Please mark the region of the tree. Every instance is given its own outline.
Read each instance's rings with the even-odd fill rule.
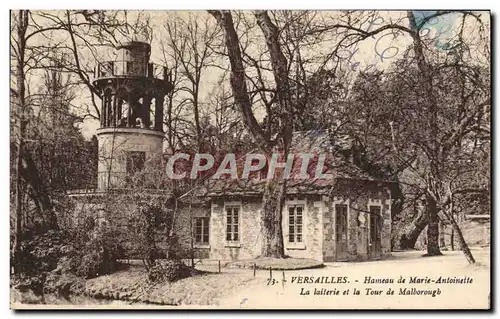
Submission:
[[[456,37],[449,42],[445,51],[427,50],[430,41],[422,34],[428,21],[452,13],[447,11],[438,11],[424,17],[417,17],[410,11],[407,15],[408,24],[404,24],[402,18],[398,21],[391,21],[373,30],[366,30],[351,23],[338,23],[333,27],[343,31],[344,38],[341,42],[348,46],[389,30],[397,36],[406,35],[410,37],[411,43],[401,63],[395,65],[395,73],[400,73],[392,80],[388,80],[391,86],[387,100],[396,105],[407,105],[395,108],[393,116],[388,117],[386,124],[390,128],[392,153],[400,164],[405,164],[407,170],[410,174],[411,183],[422,191],[427,203],[428,255],[439,255],[439,211],[444,213],[458,233],[459,229],[453,219],[453,215],[446,212],[450,197],[448,189],[451,182],[449,172],[454,170],[454,157],[464,151],[462,141],[479,129],[480,125],[476,121],[483,113],[485,107],[491,103],[486,81],[478,81],[477,72],[478,63],[466,55],[468,44],[463,31],[465,25],[483,30],[481,17],[471,12],[458,12],[462,18]],[[447,83],[454,83],[460,81],[450,81],[446,75],[449,69],[457,69],[459,78],[464,82],[459,84],[464,94],[458,95],[444,94],[448,88],[439,88]],[[475,262],[464,240],[462,249],[469,262]]]
[[[177,17],[169,17],[164,26],[166,31],[164,55],[168,55],[168,60],[173,61],[175,76],[175,89],[179,94],[178,106],[185,104],[192,106],[192,110],[194,122],[194,132],[199,150],[203,149],[203,140],[201,119],[202,113],[200,107],[201,103],[200,90],[203,73],[213,62],[214,58],[214,54],[210,47],[218,36],[220,29],[211,25],[210,21],[208,16],[195,15],[191,13],[187,17],[183,18]],[[170,110],[168,114],[170,120],[171,115]],[[172,130],[169,130],[169,134],[172,134]]]
[[[455,156],[469,154],[465,144],[475,144],[478,134],[484,135],[489,92],[487,79],[489,72],[484,66],[490,51],[487,45],[473,56],[469,47],[473,45],[481,47],[485,44],[481,18],[470,12],[432,12],[424,17],[413,18],[418,25],[405,24],[405,20],[410,21],[413,13],[409,12],[406,17],[382,19],[385,23],[374,29],[367,22],[371,21],[381,13],[365,12],[348,12],[323,26],[335,30],[340,38],[332,52],[337,55],[343,50],[354,48],[362,41],[369,41],[374,37],[404,38],[411,41],[399,59],[394,59],[388,68],[359,71],[351,82],[346,80],[346,69],[343,65],[353,62],[340,57],[339,68],[309,77],[309,83],[315,83],[316,91],[311,97],[312,102],[302,124],[303,130],[315,125],[329,130],[333,144],[337,144],[340,153],[374,177],[386,180],[398,180],[401,187],[393,189],[393,196],[401,198],[393,203],[393,215],[398,223],[401,218],[405,222],[408,208],[419,206],[412,222],[402,229],[395,242],[411,249],[421,231],[427,227],[430,235],[428,250],[429,255],[440,254],[438,236],[439,213],[445,218],[442,212],[448,200],[442,195],[437,203],[438,193],[446,194],[445,186],[451,179],[450,172],[460,167]],[[430,29],[426,22],[448,14],[459,16],[457,33],[444,45],[429,37]],[[475,27],[479,32],[479,40],[467,38],[463,31]],[[387,49],[396,50],[395,44],[380,52],[375,40],[375,51],[383,62]],[[449,140],[457,127],[463,127],[462,138]],[[467,155],[470,164],[467,171],[481,163]],[[353,75],[348,68],[347,79]],[[443,183],[435,188],[428,186],[437,184]],[[466,174],[463,168],[458,175]],[[482,188],[472,187],[482,193]]]
[[[234,24],[232,12],[226,11],[209,11],[225,33],[222,55],[227,56],[230,63],[231,76],[230,81],[234,100],[243,122],[253,138],[258,148],[266,153],[281,153],[285,159],[289,154],[295,123],[307,107],[308,95],[312,87],[307,84],[308,74],[321,72],[330,66],[331,56],[325,57],[319,49],[328,36],[328,30],[321,27],[322,16],[308,11],[298,12],[256,11],[251,18],[244,13],[237,13],[238,24]],[[283,234],[281,227],[282,212],[286,190],[286,179],[274,176],[267,179],[263,191],[261,220],[262,248],[261,255],[265,257],[284,257]],[[263,108],[265,115],[264,121],[258,121],[255,104]],[[305,53],[309,55],[307,59],[302,58]],[[242,28],[240,36],[237,29]]]
[[[100,97],[99,93],[92,85],[87,71],[82,63],[81,56],[82,50],[81,41],[84,48],[94,48],[94,53],[96,48],[91,39],[95,39],[102,44],[107,37],[114,38],[113,32],[126,25],[114,18],[109,21],[103,11],[38,11],[20,10],[11,12],[11,65],[13,69],[11,73],[11,113],[14,120],[12,127],[12,145],[14,181],[14,211],[15,223],[13,233],[13,253],[15,261],[19,250],[19,246],[23,231],[22,222],[27,210],[23,205],[23,195],[29,192],[35,203],[43,213],[43,219],[49,229],[57,229],[58,225],[47,183],[44,179],[39,169],[41,163],[36,163],[37,159],[32,153],[33,148],[27,147],[28,129],[36,128],[36,123],[29,122],[36,118],[33,113],[41,107],[39,102],[51,92],[43,91],[51,88],[36,87],[46,70],[58,69],[58,72],[65,72],[73,76],[70,81],[79,80],[78,84],[83,85],[90,90],[94,107],[98,118],[98,109],[95,102],[94,97]],[[63,114],[67,105],[59,110]],[[59,107],[63,106],[64,101],[60,101]]]
[[[281,146],[286,157],[291,139],[292,127],[291,123],[292,109],[289,92],[289,85],[286,59],[283,54],[278,39],[278,29],[272,22],[266,12],[256,12],[255,16],[264,35],[270,54],[273,72],[276,85],[276,92],[282,114],[283,125],[281,134],[274,142],[258,123],[253,113],[246,82],[242,56],[239,39],[235,29],[231,12],[210,11],[225,32],[226,47],[231,65],[231,84],[235,101],[241,113],[247,128],[252,134],[261,148],[268,152],[273,148],[277,149]],[[263,238],[262,251],[262,257],[284,257],[283,235],[281,226],[283,202],[286,189],[286,182],[270,179],[266,184],[263,197],[263,206],[261,224]]]
[[[25,143],[27,123],[30,106],[30,102],[26,87],[26,76],[28,71],[39,66],[31,64],[37,62],[36,57],[30,55],[30,50],[35,50],[29,47],[28,40],[36,33],[50,30],[50,28],[32,30],[30,27],[30,12],[26,10],[21,10],[15,13],[11,11],[11,20],[13,28],[11,35],[11,58],[15,68],[13,81],[16,85],[16,89],[12,90],[14,97],[12,105],[12,112],[14,119],[14,144],[16,149],[14,169],[15,179],[15,219],[13,251],[15,261],[19,252],[22,233],[21,223],[23,216],[23,209],[22,204],[24,189],[24,185],[21,172],[23,169],[23,158],[26,158]],[[49,204],[46,214],[49,214],[49,224],[51,228],[57,228],[57,222]],[[36,169],[31,166],[32,162],[28,160],[25,167],[32,173],[36,173]],[[16,263],[14,263],[14,272],[17,268]],[[36,182],[34,181],[33,186],[37,187]],[[34,177],[39,174],[33,174]]]

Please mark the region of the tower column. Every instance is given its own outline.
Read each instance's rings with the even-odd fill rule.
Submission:
[[[100,119],[101,126],[97,132],[99,153],[98,160],[98,184],[100,189],[105,190],[109,188],[125,188],[130,186],[126,177],[143,169],[161,170],[164,137],[163,122],[164,103],[166,95],[173,89],[167,70],[163,68],[163,75],[158,73],[160,67],[149,62],[151,48],[148,43],[132,41],[117,47],[117,61],[103,62],[98,64],[97,76],[92,83],[99,89],[102,100]],[[155,183],[154,178],[144,180],[151,184]]]
[[[119,126],[123,126],[123,121],[122,116],[123,108],[122,110],[123,104],[123,99],[117,95],[116,94],[117,102],[117,125]]]
[[[111,100],[112,98],[111,93],[109,93],[105,95],[104,100],[104,107],[106,111],[105,114],[105,123],[107,127],[111,126],[112,120],[112,105]]]
[[[155,127],[154,125],[155,130],[162,131],[163,129],[163,111],[164,95],[160,95],[156,97],[155,114]]]
[[[128,106],[127,111],[127,122],[126,126],[128,127],[132,127],[132,107],[131,102],[130,93],[127,93],[127,102]]]
[[[117,97],[116,93],[112,95],[112,99],[113,115],[113,121],[112,125],[115,127],[118,125],[119,121],[118,108]]]
[[[143,112],[142,114],[142,118],[144,125],[145,128],[149,128],[151,123],[150,118],[150,112],[151,102],[152,98],[150,94],[146,94],[143,99],[143,103],[142,108]]]
[[[105,127],[106,125],[106,98],[104,95],[101,102],[101,112],[100,117],[101,127]]]

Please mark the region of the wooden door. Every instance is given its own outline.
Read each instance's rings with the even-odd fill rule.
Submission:
[[[336,249],[336,261],[346,260],[348,257],[348,220],[347,205],[343,204],[336,204],[335,207],[335,227]]]
[[[380,206],[370,206],[369,209],[370,212],[369,217],[369,249],[368,251],[370,259],[379,259],[381,256],[381,210]]]

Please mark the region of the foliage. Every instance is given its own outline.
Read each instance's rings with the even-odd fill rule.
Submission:
[[[12,209],[14,242],[12,249],[16,260],[14,271],[23,272],[17,268],[23,234],[30,227],[37,223],[46,223],[52,229],[59,228],[53,212],[52,198],[68,189],[95,182],[95,175],[90,173],[96,166],[95,141],[85,142],[75,124],[87,118],[99,118],[99,112],[96,101],[100,94],[92,84],[88,71],[95,62],[96,48],[111,41],[115,44],[119,42],[115,36],[129,30],[126,12],[89,10],[61,10],[57,11],[25,10],[12,10],[10,14],[11,22],[11,84],[10,88],[11,100],[11,158],[13,210]],[[72,104],[76,91],[83,100],[90,98],[91,105],[83,102],[76,106]],[[83,88],[87,88],[87,95],[80,95]],[[148,19],[138,19],[140,24]]]
[[[328,128],[332,133],[332,140],[340,140],[339,134],[346,134],[354,145],[347,153],[348,157],[358,152],[358,164],[377,178],[403,177],[414,193],[425,191],[437,201],[441,210],[470,211],[478,203],[484,208],[488,207],[490,181],[489,154],[489,114],[490,95],[489,44],[465,38],[463,30],[479,30],[479,41],[488,39],[483,25],[473,29],[475,20],[481,20],[472,13],[463,13],[462,27],[451,47],[436,52],[425,37],[401,21],[366,29],[365,17],[373,16],[372,12],[348,12],[325,16],[313,11],[276,11],[248,13],[211,11],[216,20],[203,13],[165,20],[164,33],[154,39],[148,13],[137,12],[88,10],[68,11],[26,11],[11,11],[11,40],[12,153],[11,164],[15,219],[13,251],[18,258],[19,238],[29,240],[15,264],[31,265],[36,273],[54,268],[60,255],[64,240],[46,237],[34,240],[27,230],[39,228],[38,223],[49,221],[51,227],[61,226],[60,220],[52,223],[53,202],[67,189],[95,184],[96,140],[86,142],[75,125],[83,119],[99,119],[98,92],[88,73],[97,60],[105,59],[100,49],[141,35],[150,42],[162,40],[165,62],[173,72],[174,90],[170,93],[166,115],[167,141],[171,152],[181,149],[202,150],[232,150],[232,144],[256,145],[265,149],[289,145],[292,129]],[[383,72],[361,73],[353,85],[342,72],[337,72],[343,50],[388,31],[407,32],[413,40],[402,59]],[[112,271],[119,248],[113,241],[114,231],[93,228],[82,236],[69,240],[75,265],[85,277]],[[158,205],[146,202],[130,218],[128,232],[149,267],[160,254],[156,246],[158,234],[164,232],[171,241],[173,217]],[[214,86],[221,89],[220,94],[207,94],[205,75],[218,68],[225,70]],[[282,198],[286,191],[284,187],[282,192],[264,198],[265,206],[278,209],[263,211],[268,216],[281,215],[281,203],[266,198]],[[263,222],[264,242],[277,235],[281,247],[280,227],[275,231]],[[483,190],[481,199],[476,193],[469,196],[461,194],[450,208],[453,196],[466,188]],[[83,108],[77,111],[72,103],[85,86],[87,96],[78,96]],[[411,165],[413,174],[396,176]],[[172,187],[174,193],[184,192],[178,184]],[[246,129],[256,143],[249,143]],[[224,29],[225,37],[218,36],[220,29]],[[218,95],[210,102],[205,96]],[[407,19],[415,20],[410,10]],[[232,92],[225,91],[230,83]],[[35,261],[25,260],[32,255]]]
[[[182,261],[176,260],[156,260],[148,270],[148,279],[153,282],[162,282],[166,281],[169,282],[173,282],[185,278],[192,276],[195,270],[190,267],[186,266]]]
[[[117,259],[122,256],[122,247],[117,239],[118,235],[117,231],[109,227],[101,227],[95,223],[92,218],[86,218],[81,228],[76,233],[74,243],[75,249],[70,257],[70,268],[75,274],[84,278],[93,278],[103,274],[108,274],[114,272],[117,268],[118,264]]]
[[[157,258],[161,257],[161,253],[156,245],[159,233],[167,234],[173,221],[172,215],[163,210],[163,206],[161,203],[154,200],[148,200],[136,195],[136,201],[137,207],[128,218],[127,223],[128,236],[130,241],[137,250],[147,269],[149,269]]]
[[[85,278],[91,278],[96,277],[102,274],[108,274],[114,272],[117,268],[118,263],[117,260],[121,255],[121,247],[116,244],[115,237],[110,233],[105,233],[103,234],[98,234],[88,242],[84,246],[82,251],[74,257],[72,267],[76,269],[76,274]]]
[[[79,294],[83,293],[84,289],[84,281],[82,278],[75,275],[71,273],[67,273],[61,274],[56,272],[52,272],[47,275],[43,287],[43,293],[55,293],[59,295],[67,297],[71,295]]]
[[[59,260],[65,254],[72,250],[70,243],[68,234],[62,231],[50,230],[41,234],[27,233],[21,242],[22,243],[20,249],[21,251],[19,260],[17,262],[20,267],[20,271],[26,275],[31,276],[36,276],[51,271],[56,268]]]
[[[18,275],[14,277],[13,284],[19,287],[26,287],[38,294],[45,292],[56,292],[63,295],[82,291],[82,278],[93,278],[103,274],[109,274],[115,271],[118,265],[117,259],[122,255],[121,246],[116,242],[117,233],[106,228],[99,229],[89,217],[76,232],[48,230],[41,233],[26,233],[21,242],[20,252],[18,262]]]
[[[15,261],[18,265],[18,272],[11,282],[19,289],[31,289],[37,296],[43,293],[48,278],[51,277],[51,272],[57,268],[60,261],[65,255],[70,254],[73,250],[70,240],[69,234],[62,231],[49,230],[41,233],[25,233],[21,241],[19,257]]]

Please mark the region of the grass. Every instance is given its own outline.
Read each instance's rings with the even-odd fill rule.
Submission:
[[[252,285],[258,283],[258,280],[250,274],[236,273],[203,273],[171,283],[164,282],[160,283],[152,283],[147,280],[143,267],[133,266],[130,269],[88,280],[85,287],[85,294],[96,299],[111,299],[142,303],[162,305],[217,305],[219,300],[229,295],[244,286],[247,287]]]
[[[267,269],[271,268],[277,270],[292,270],[307,269],[320,268],[324,266],[322,262],[311,259],[299,258],[258,258],[254,259],[244,260],[232,262],[226,265],[227,268],[242,268],[253,269],[254,265],[256,269]]]

